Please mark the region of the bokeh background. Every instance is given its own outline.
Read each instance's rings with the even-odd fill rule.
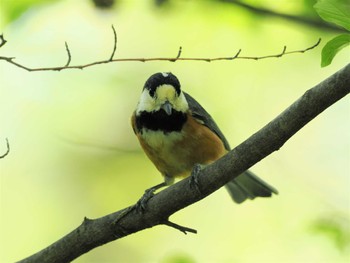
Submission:
[[[271,120],[306,91],[350,62],[350,49],[343,49],[328,68],[320,68],[321,47],[339,31],[317,27],[267,15],[259,15],[228,1],[173,1],[114,1],[104,1],[104,9],[87,0],[43,1],[27,0],[1,0],[0,5],[0,30],[9,42],[0,49],[0,55],[15,57],[17,62],[33,67],[64,66],[67,58],[64,42],[68,43],[72,56],[71,66],[109,58],[113,47],[112,23],[118,33],[118,46],[115,57],[175,57],[179,46],[183,47],[182,57],[205,57],[232,56],[242,47],[242,56],[254,56],[278,54],[286,44],[288,50],[304,49],[315,44],[320,36],[323,40],[319,47],[306,53],[259,61],[245,60],[214,62],[125,62],[101,65],[81,70],[67,70],[59,72],[28,72],[0,60],[0,153],[7,151],[5,138],[9,138],[11,153],[0,161],[0,262],[14,262],[32,254],[52,243],[78,226],[84,217],[97,218],[130,205],[139,199],[145,189],[160,182],[162,178],[141,150],[130,126],[130,118],[146,79],[155,72],[171,71],[180,79],[183,89],[193,95],[214,117],[232,146],[239,144]],[[350,237],[350,187],[350,109],[349,98],[345,98],[328,109],[299,132],[278,151],[254,166],[252,170],[279,190],[280,194],[269,199],[259,199],[238,205],[233,203],[223,188],[207,198],[173,215],[172,221],[198,229],[198,235],[185,235],[168,227],[159,226],[102,246],[79,258],[74,262],[155,262],[168,263],[219,262],[348,262]],[[243,1],[276,12],[319,19],[312,6],[316,1],[306,0]]]

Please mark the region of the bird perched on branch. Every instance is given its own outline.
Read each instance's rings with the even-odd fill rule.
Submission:
[[[191,96],[181,90],[180,83],[176,76],[169,72],[167,73],[157,73],[148,78],[144,86],[140,99],[132,116],[132,127],[142,147],[146,154],[160,172],[164,178],[163,182],[147,190],[140,202],[143,207],[156,190],[162,187],[173,184],[175,178],[182,178],[190,175],[193,168],[199,165],[206,165],[215,161],[227,153],[230,149],[229,143],[224,136],[215,122],[206,110]],[[270,197],[273,193],[278,194],[277,190],[265,182],[248,170],[225,185],[235,203],[241,203],[247,199],[253,199],[256,197]]]

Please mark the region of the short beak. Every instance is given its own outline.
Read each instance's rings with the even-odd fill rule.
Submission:
[[[161,110],[162,109],[168,114],[166,115],[171,115],[172,111],[172,106],[170,102],[168,101],[167,101],[161,106]]]

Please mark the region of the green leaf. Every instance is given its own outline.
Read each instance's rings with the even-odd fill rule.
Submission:
[[[329,65],[332,61],[336,54],[342,49],[349,45],[350,45],[350,34],[344,34],[337,36],[331,40],[324,46],[322,50],[321,67],[324,67]],[[350,51],[348,55],[348,56],[350,60]]]
[[[316,10],[320,17],[326,21],[330,22],[345,28],[346,29],[350,31],[350,2],[347,1],[349,0],[320,0],[313,6]]]
[[[0,15],[2,19],[5,24],[10,22],[16,19],[21,16],[24,12],[28,11],[31,8],[43,4],[55,2],[52,0],[15,0],[17,1],[9,0],[0,0]]]

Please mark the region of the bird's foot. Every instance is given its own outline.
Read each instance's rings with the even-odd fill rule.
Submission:
[[[146,210],[147,204],[150,199],[154,196],[154,192],[160,188],[161,188],[167,185],[166,184],[165,182],[162,183],[157,185],[146,190],[145,191],[143,195],[137,202],[134,206],[134,208],[137,212],[142,213],[144,213]]]
[[[135,207],[136,211],[140,213],[144,213],[146,209],[146,206],[148,202],[154,195],[154,190],[150,188],[151,189],[147,189],[141,198],[139,199],[135,205]]]

